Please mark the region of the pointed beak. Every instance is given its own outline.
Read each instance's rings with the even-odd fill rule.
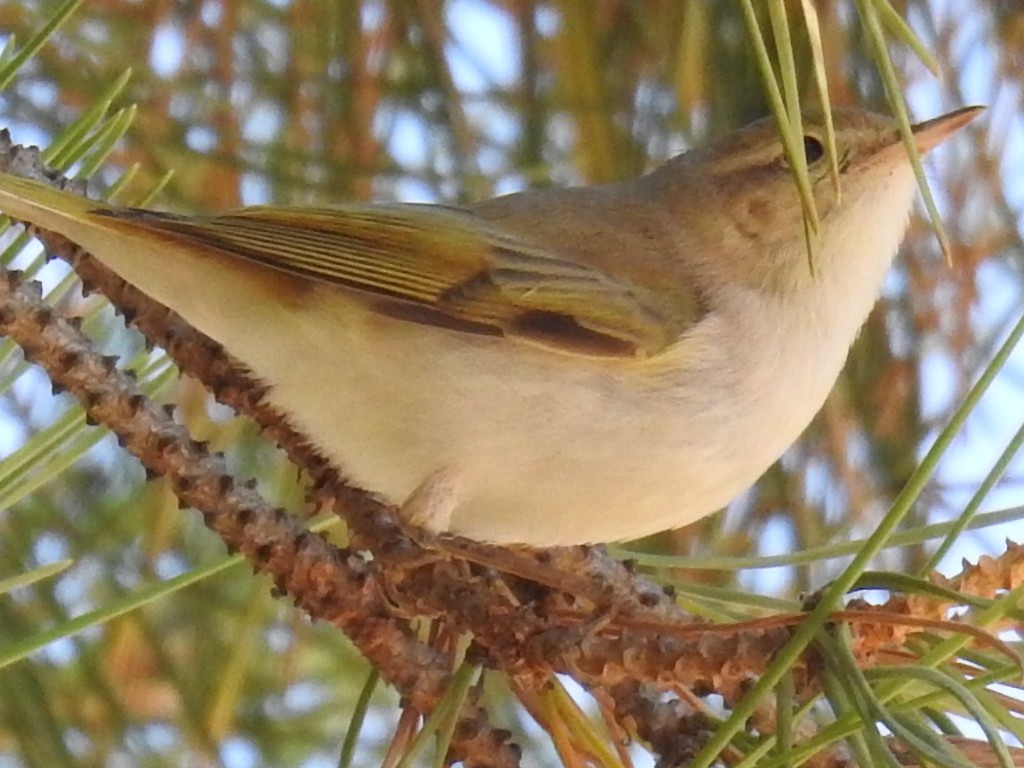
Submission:
[[[986,108],[980,106],[969,106],[912,126],[912,131],[917,148],[922,155],[947,140],[970,122]]]

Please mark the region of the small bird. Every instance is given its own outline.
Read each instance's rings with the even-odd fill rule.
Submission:
[[[625,540],[684,525],[716,511],[756,480],[799,435],[826,399],[903,237],[916,183],[893,119],[862,110],[833,111],[842,197],[832,189],[820,118],[805,117],[803,145],[820,222],[809,265],[801,203],[773,120],[760,120],[701,149],[686,152],[641,178],[604,185],[517,193],[462,207],[407,204],[247,208],[223,214],[186,216],[102,204],[0,173],[0,211],[76,242],[123,278],[215,340],[268,387],[267,401],[354,481],[401,504],[408,521],[490,543],[550,546]],[[972,106],[917,125],[912,134],[921,153],[950,137],[981,111]]]

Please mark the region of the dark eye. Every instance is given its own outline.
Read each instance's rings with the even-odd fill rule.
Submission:
[[[805,135],[803,138],[804,151],[807,164],[811,165],[823,157],[826,152],[820,140],[810,135]]]

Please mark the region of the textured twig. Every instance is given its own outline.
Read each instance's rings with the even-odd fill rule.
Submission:
[[[98,355],[90,341],[41,299],[38,283],[23,283],[15,273],[4,273],[0,283],[0,332],[18,343],[28,357],[45,368],[55,386],[69,391],[82,402],[89,419],[109,427],[126,449],[141,460],[149,472],[166,476],[181,501],[202,511],[206,524],[224,540],[230,550],[243,553],[258,572],[271,576],[280,591],[293,597],[297,606],[316,619],[328,621],[344,631],[393,686],[419,710],[428,713],[443,696],[449,680],[448,659],[414,638],[406,623],[389,615],[379,583],[376,565],[350,551],[339,549],[307,530],[283,510],[269,506],[255,491],[235,483],[221,458],[193,441],[171,415],[145,397],[128,375],[116,369],[115,359]],[[487,725],[485,711],[471,705],[464,709],[455,744],[459,756],[471,765],[517,765],[518,750],[507,743],[507,734]]]

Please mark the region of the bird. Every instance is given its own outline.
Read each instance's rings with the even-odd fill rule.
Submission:
[[[764,118],[630,180],[598,185],[525,191],[461,206],[401,203],[250,207],[224,213],[185,215],[101,203],[9,174],[0,174],[0,212],[70,239],[130,283],[216,341],[266,388],[266,401],[354,482],[402,505],[404,518],[429,530],[491,543],[542,547],[622,541],[685,525],[717,511],[753,483],[796,440],[824,402],[877,295],[906,230],[916,182],[894,119],[859,108],[833,110],[841,196],[833,187],[824,145],[825,116],[805,115],[802,144],[820,224],[808,255],[803,208],[774,119]],[[924,153],[965,126],[981,110],[971,106],[914,126],[913,139]]]

